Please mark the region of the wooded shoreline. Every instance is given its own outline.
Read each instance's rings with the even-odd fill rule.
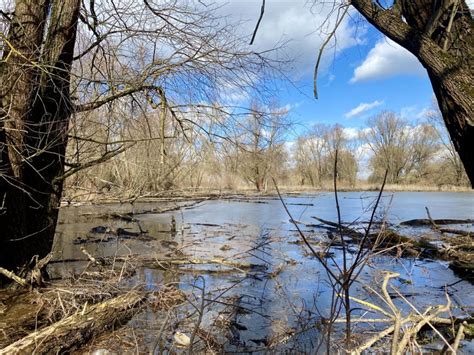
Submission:
[[[164,191],[160,193],[145,193],[141,195],[131,197],[124,194],[120,195],[110,194],[98,194],[82,195],[71,199],[69,196],[62,199],[61,206],[65,206],[73,204],[80,204],[125,203],[167,201],[183,201],[197,199],[208,200],[217,199],[248,198],[277,198],[278,194],[274,188],[271,188],[266,191],[258,191],[254,189],[213,189],[201,188],[197,189],[189,188]],[[439,192],[470,193],[474,194],[474,190],[469,187],[464,187],[451,185],[443,187],[411,185],[387,185],[384,189],[385,193],[410,192]],[[278,186],[284,196],[313,196],[322,193],[333,193],[330,187],[317,189],[312,187],[290,186]],[[337,189],[341,192],[372,192],[376,193],[380,190],[380,186],[374,185],[363,185],[354,187],[342,186]]]

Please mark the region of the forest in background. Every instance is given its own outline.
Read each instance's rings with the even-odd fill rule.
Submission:
[[[79,115],[74,118],[74,129],[83,133],[81,137],[73,135],[68,147],[69,161],[79,167],[84,167],[66,181],[65,200],[85,199],[102,195],[106,197],[145,197],[165,190],[182,189],[254,190],[263,191],[273,190],[273,178],[279,185],[294,189],[328,189],[333,185],[333,168],[336,150],[338,151],[338,183],[344,189],[374,189],[382,182],[386,169],[388,173],[387,183],[395,189],[444,189],[469,188],[469,183],[464,168],[444,126],[440,113],[435,110],[429,111],[419,123],[414,125],[390,111],[383,111],[367,120],[364,129],[346,128],[339,124],[333,125],[315,124],[309,128],[303,128],[291,119],[291,112],[274,104],[268,106],[253,104],[250,109],[229,113],[218,106],[179,113],[174,117],[157,109],[141,110],[124,121],[116,108]]]

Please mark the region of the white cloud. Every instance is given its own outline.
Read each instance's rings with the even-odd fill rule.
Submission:
[[[385,38],[377,43],[369,52],[363,63],[354,70],[354,74],[350,81],[352,83],[369,80],[373,80],[386,78],[401,74],[418,75],[422,75],[426,72],[415,56],[388,38]]]
[[[349,140],[357,139],[359,136],[359,134],[360,130],[356,128],[350,127],[344,127],[343,130],[344,136]]]
[[[347,118],[352,118],[360,115],[365,112],[372,110],[372,109],[381,105],[385,102],[377,100],[370,103],[361,103],[356,107],[352,109],[348,112],[343,115]]]
[[[283,46],[282,50],[275,52],[270,56],[292,61],[285,68],[288,74],[294,78],[299,78],[313,71],[318,51],[327,35],[333,28],[336,20],[337,13],[331,3],[321,2],[316,5],[306,0],[267,0],[265,11],[253,44],[249,49],[257,51],[266,51]],[[240,21],[240,25],[234,25],[235,31],[241,36],[250,38],[253,32],[260,13],[261,1],[251,0],[230,1],[226,0],[217,0],[216,4],[220,6],[219,13],[227,18],[230,23]],[[351,22],[348,15],[340,25],[336,33],[337,42],[333,39],[325,50],[320,67],[321,74],[325,74],[330,64],[339,53],[348,48],[363,42],[366,31],[364,27],[362,29]],[[356,12],[352,8],[349,12]],[[329,82],[333,79],[329,78]]]
[[[426,119],[431,113],[432,115],[434,111],[432,107],[422,107],[421,109],[417,106],[405,106],[407,107],[402,107],[400,110],[400,117],[409,121]]]
[[[368,143],[364,143],[357,147],[356,152],[355,150],[356,159],[357,157],[359,167],[357,175],[359,179],[365,180],[369,178],[371,171],[369,164],[370,160],[373,155],[373,153]]]

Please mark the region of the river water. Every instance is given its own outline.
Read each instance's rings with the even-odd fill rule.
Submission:
[[[205,201],[193,206],[165,213],[148,213],[136,215],[142,229],[148,231],[147,238],[100,238],[90,232],[93,227],[101,226],[112,229],[123,228],[131,232],[138,232],[137,224],[102,217],[107,214],[145,211],[165,204],[161,202],[130,205],[99,205],[62,208],[55,246],[56,259],[63,260],[85,257],[80,250],[81,245],[93,256],[138,255],[161,258],[167,254],[187,259],[209,260],[214,259],[262,266],[250,271],[212,272],[222,270],[220,265],[200,265],[193,268],[199,271],[178,273],[151,267],[138,268],[132,283],[145,285],[148,290],[158,289],[165,283],[173,283],[199,302],[201,293],[196,287],[205,289],[205,298],[217,302],[208,302],[201,325],[203,329],[219,337],[222,324],[216,321],[225,316],[231,319],[226,341],[226,351],[257,351],[271,344],[278,350],[293,352],[308,352],[323,349],[320,324],[322,319],[329,317],[332,294],[327,273],[318,261],[308,253],[280,200],[272,197]],[[350,290],[353,297],[388,308],[378,295],[385,270],[397,272],[401,276],[392,282],[394,302],[406,314],[416,309],[422,313],[428,306],[446,304],[446,293],[451,297],[453,314],[461,316],[474,310],[474,284],[457,277],[445,262],[427,259],[399,258],[393,255],[378,255],[371,258]],[[375,218],[385,222],[402,233],[416,236],[432,232],[427,228],[402,228],[397,225],[404,220],[427,217],[425,207],[429,208],[433,218],[474,219],[474,194],[441,192],[385,192]],[[293,195],[283,197],[292,217],[298,222],[304,234],[312,241],[327,240],[327,231],[314,225],[318,223],[312,216],[337,222],[337,211],[333,192],[310,195]],[[363,227],[370,217],[377,192],[347,192],[338,194],[342,222]],[[52,272],[56,275],[68,275],[79,272],[85,267],[83,262],[54,263]],[[382,316],[355,301],[352,317],[378,318]],[[131,327],[156,329],[156,319],[148,314],[131,323]],[[361,323],[354,324],[353,334],[370,334],[381,329],[379,325]],[[337,273],[337,264],[342,266],[342,254],[339,247],[334,247],[328,264]],[[190,332],[190,320],[174,326],[185,334]],[[153,341],[154,332],[143,333],[146,345]],[[176,221],[177,233],[169,233],[172,215]],[[472,230],[473,224],[454,227]],[[472,349],[472,344],[465,342],[465,350]],[[352,245],[349,260],[356,251]],[[229,309],[229,305],[238,307],[239,311]],[[398,291],[406,299],[396,296]]]

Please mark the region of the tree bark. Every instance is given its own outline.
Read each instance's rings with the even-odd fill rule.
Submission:
[[[385,9],[370,0],[354,0],[350,3],[373,25],[384,34],[415,55],[426,69],[436,96],[447,128],[454,145],[462,161],[472,186],[474,187],[474,121],[473,110],[474,90],[472,86],[474,79],[474,68],[472,64],[474,59],[474,51],[473,20],[469,9],[464,0],[446,0],[434,2],[430,0],[398,0],[389,8]]]
[[[51,251],[58,214],[58,209],[62,192],[62,181],[58,178],[64,174],[64,157],[67,141],[68,122],[71,115],[70,86],[70,75],[74,49],[80,0],[41,0],[17,0],[7,39],[7,45],[0,68],[0,198],[1,202],[0,211],[0,266],[13,270],[28,263],[35,254],[42,258]]]

